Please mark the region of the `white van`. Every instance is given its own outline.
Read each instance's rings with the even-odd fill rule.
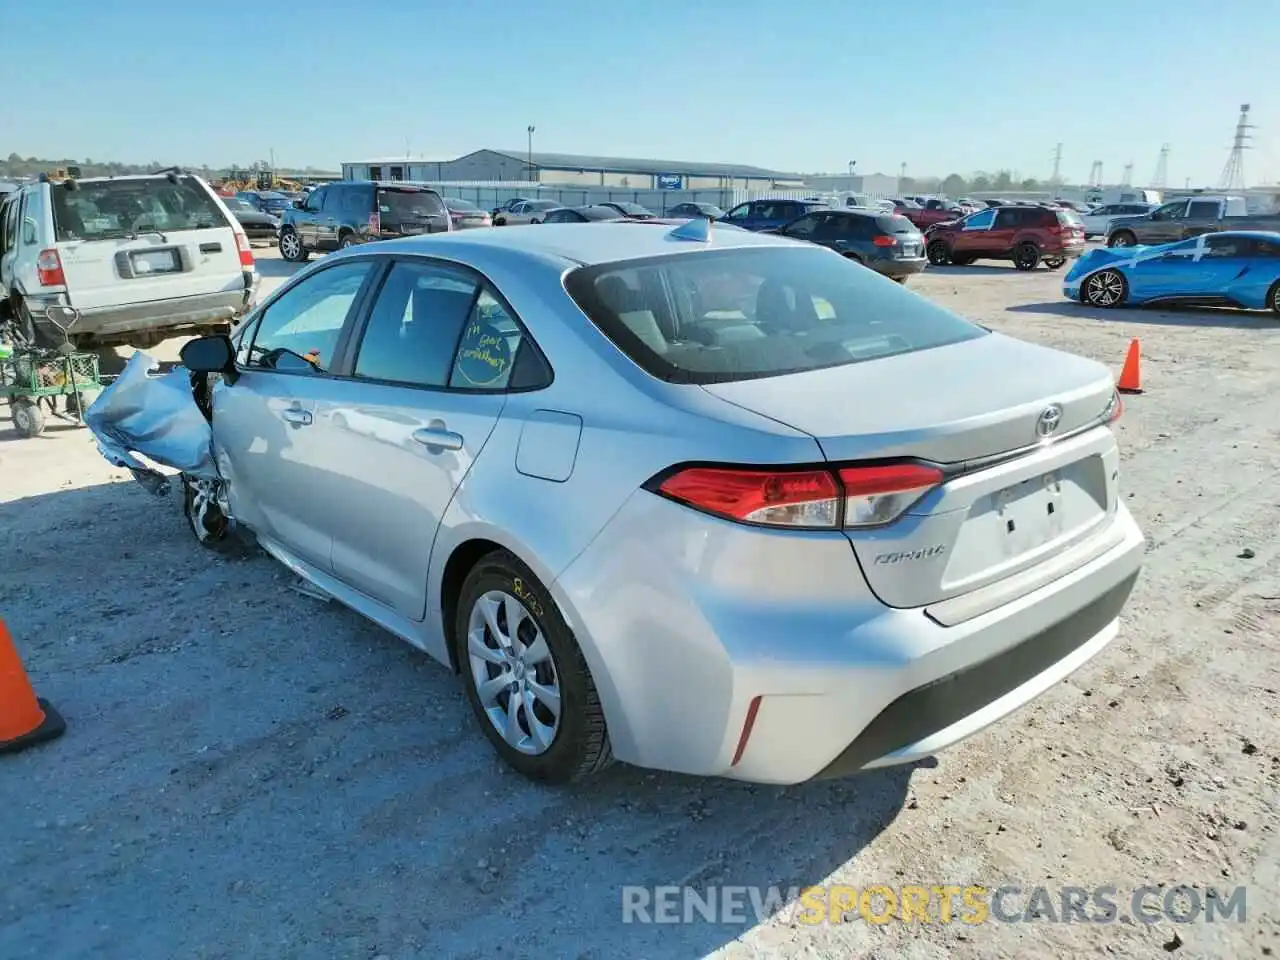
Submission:
[[[0,212],[0,310],[19,336],[48,347],[62,343],[63,335],[45,316],[50,306],[72,307],[75,318],[68,331],[78,348],[124,344],[145,348],[175,335],[225,331],[251,305],[260,279],[246,234],[213,191],[201,178],[175,170],[153,175],[72,179],[26,184],[6,198]]]

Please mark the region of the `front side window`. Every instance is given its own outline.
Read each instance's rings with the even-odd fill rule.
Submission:
[[[996,214],[994,210],[988,209],[972,215],[964,221],[964,230],[982,230],[989,229],[994,222]]]
[[[1251,240],[1247,237],[1225,235],[1212,235],[1205,238],[1205,250],[1204,257],[1209,258],[1234,258],[1248,256],[1252,247]]]
[[[787,246],[705,251],[580,267],[566,276],[565,287],[577,304],[622,353],[655,378],[678,383],[713,383],[759,378],[868,361],[887,356],[918,351],[986,336],[987,331],[896,285],[869,281],[864,267],[816,248]]]
[[[116,239],[134,236],[143,232],[178,232],[227,226],[227,221],[210,193],[194,178],[187,176],[171,181],[166,177],[126,178],[98,181],[80,181],[74,190],[56,184],[50,190],[57,241]]]
[[[781,230],[786,236],[804,239],[809,239],[814,235],[818,227],[820,216],[811,214],[799,218]]]
[[[1156,209],[1153,214],[1153,218],[1159,220],[1167,220],[1176,218],[1181,216],[1186,208],[1186,201],[1179,200],[1166,204]]]
[[[725,215],[725,219],[734,220],[740,220],[745,219],[750,215],[751,203],[743,203],[733,208]]]
[[[259,320],[252,344],[245,358],[245,365],[254,368],[310,374],[323,373],[329,369],[343,328],[363,285],[374,266],[374,260],[349,261],[315,273],[297,283],[267,305]]]
[[[323,208],[326,197],[330,192],[330,188],[323,187],[313,191],[305,203],[305,209],[309,212],[320,212]]]

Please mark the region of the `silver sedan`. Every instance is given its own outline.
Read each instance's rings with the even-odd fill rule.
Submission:
[[[625,222],[459,232],[369,245],[326,257],[294,276],[227,337],[191,340],[179,371],[151,380],[141,353],[86,415],[108,458],[163,486],[137,453],[179,470],[190,528],[205,545],[247,534],[314,589],[339,600],[460,673],[479,724],[501,757],[526,776],[561,783],[598,771],[613,758],[650,768],[782,784],[919,759],[982,729],[1053,686],[1109,644],[1142,562],[1143,539],[1118,492],[1118,450],[1110,425],[1122,408],[1103,365],[985,330],[822,247],[693,221],[683,225]]]

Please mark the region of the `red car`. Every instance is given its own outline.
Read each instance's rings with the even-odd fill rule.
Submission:
[[[897,208],[895,204],[895,213],[904,216],[909,220],[919,229],[924,231],[935,224],[960,218],[964,215],[964,210],[952,201],[942,198],[927,198],[922,206]]]
[[[1049,269],[1058,269],[1070,258],[1078,257],[1083,253],[1085,242],[1083,222],[1071,210],[1031,205],[1007,205],[980,211],[954,221],[937,224],[925,232],[927,257],[933,265],[968,265],[979,259],[1011,260],[1018,270],[1031,271],[1042,262]]]

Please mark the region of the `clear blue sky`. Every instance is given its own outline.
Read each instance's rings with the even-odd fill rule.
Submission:
[[[1225,161],[1238,105],[1253,103],[1258,148],[1245,157],[1248,180],[1280,179],[1280,87],[1264,81],[1280,35],[1280,0],[1126,0],[1119,2],[1028,0],[786,0],[612,0],[422,0],[385,4],[338,0],[285,4],[67,0],[51,5],[10,0],[0,21],[0,154],[242,165],[274,155],[278,165],[335,167],[340,161],[394,155],[449,157],[481,147],[525,148],[527,124],[536,124],[535,150],[739,162],[798,171],[842,170],[852,158],[861,172],[936,174],[1010,168],[1025,176],[1048,177],[1055,143],[1064,142],[1063,176],[1082,181],[1097,158],[1112,181],[1132,159],[1138,183],[1153,176],[1161,142],[1170,142],[1169,183],[1214,183]]]

